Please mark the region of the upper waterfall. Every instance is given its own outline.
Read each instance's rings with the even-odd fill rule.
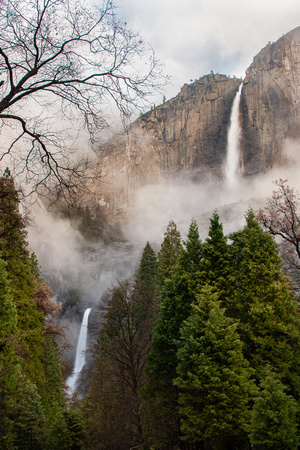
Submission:
[[[227,139],[227,150],[226,159],[224,167],[225,183],[230,187],[234,187],[237,183],[238,178],[240,171],[240,154],[239,147],[241,134],[241,130],[239,114],[239,108],[242,89],[243,84],[241,84],[237,92],[233,102],[230,119],[230,125],[228,130]]]

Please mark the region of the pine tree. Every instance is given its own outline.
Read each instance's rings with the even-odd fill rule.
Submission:
[[[56,308],[49,299],[49,291],[44,285],[39,275],[37,262],[35,257],[30,257],[27,247],[25,223],[19,211],[19,197],[10,174],[7,170],[5,175],[0,178],[0,254],[2,258],[0,262],[0,379],[1,411],[0,415],[2,420],[0,441],[3,448],[44,448],[46,440],[46,430],[47,426],[57,411],[65,405],[65,400],[63,394],[63,384],[58,346],[50,332],[51,320],[49,316]]]
[[[49,424],[50,438],[49,436],[43,450],[51,450],[55,449],[64,450],[80,450],[84,448],[85,432],[85,427],[82,415],[78,408],[74,409],[61,409],[53,419],[51,424]]]
[[[254,450],[294,450],[298,449],[299,440],[297,434],[297,414],[299,409],[294,398],[286,393],[286,388],[275,374],[269,367],[266,371],[266,375],[260,384],[260,391],[255,400],[252,417],[250,440]]]
[[[178,354],[177,378],[173,381],[179,390],[179,408],[183,438],[191,442],[202,442],[211,449],[237,449],[248,448],[247,437],[247,424],[249,420],[249,399],[251,398],[252,386],[249,380],[250,373],[242,352],[242,343],[237,332],[237,323],[225,316],[225,310],[221,308],[217,293],[213,291],[212,287],[205,286],[201,291],[192,307],[191,315],[183,324],[181,328],[181,337]]]
[[[203,245],[200,239],[198,225],[196,221],[192,219],[188,232],[187,239],[184,243],[184,246],[181,251],[180,258],[180,263],[184,268],[190,275],[190,276],[194,278],[199,269],[203,256]]]
[[[231,287],[231,278],[229,258],[229,246],[227,242],[227,239],[223,232],[223,227],[220,221],[219,215],[215,212],[210,220],[209,234],[203,245],[203,257],[200,276],[198,280],[201,285],[205,285],[207,283],[212,286],[218,292],[220,300],[226,303]]]
[[[41,316],[38,312],[35,304],[32,299],[34,295],[34,276],[31,271],[31,262],[27,246],[25,224],[23,219],[19,211],[19,200],[18,193],[15,187],[14,182],[8,171],[6,171],[5,175],[0,178],[0,254],[6,265],[5,269],[7,274],[7,278],[17,313],[18,321],[18,329],[22,335],[20,351],[24,357],[22,359],[22,364],[25,371],[33,383],[44,383],[42,376],[42,369],[40,365],[39,358],[42,352],[42,333]]]
[[[20,370],[20,361],[16,354],[16,347],[18,339],[17,324],[17,312],[9,288],[5,268],[5,263],[0,259],[0,448],[13,448],[13,444],[15,436],[13,429],[13,422],[10,415],[12,406],[14,406],[13,397],[16,387],[16,378]]]
[[[161,248],[158,254],[159,268],[158,266],[159,282],[160,286],[163,286],[165,280],[171,276],[173,269],[177,263],[182,249],[180,232],[177,229],[176,224],[171,220],[168,225],[167,230],[164,234],[164,239],[162,243]]]
[[[157,257],[154,251],[148,242],[147,242],[142,254],[142,255],[136,276],[136,283],[141,287],[139,288],[143,290],[143,294],[146,291],[157,292],[158,282],[158,262]]]
[[[194,299],[195,279],[202,257],[202,247],[196,222],[192,220],[186,241],[177,260],[177,264],[169,267],[169,275],[165,278],[160,297],[161,303],[159,314],[154,328],[150,351],[148,355],[148,366],[146,371],[148,379],[142,395],[147,399],[148,413],[145,418],[152,426],[152,440],[157,445],[176,443],[179,437],[178,394],[177,389],[172,382],[176,375],[178,335],[181,324],[189,316],[190,306]],[[164,242],[164,250],[169,248],[169,242],[167,233]],[[175,228],[172,224],[172,233]]]
[[[268,364],[283,376],[283,381],[294,395],[299,399],[300,365],[300,324],[297,303],[288,289],[286,281],[280,270],[281,264],[276,244],[271,236],[263,230],[255,219],[253,212],[249,211],[246,217],[246,225],[243,230],[233,234],[231,237],[233,241],[230,248],[231,268],[234,282],[229,307],[230,314],[240,322],[239,328],[240,336],[244,343],[244,353],[250,364],[256,371],[256,376],[258,380],[262,377],[265,365]]]

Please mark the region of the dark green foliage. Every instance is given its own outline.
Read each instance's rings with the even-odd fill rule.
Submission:
[[[178,391],[172,382],[176,375],[177,357],[177,351],[179,332],[182,322],[189,316],[190,306],[194,299],[195,276],[199,268],[202,256],[202,247],[196,222],[192,220],[184,249],[178,240],[178,232],[176,232],[176,249],[182,248],[176,265],[167,267],[165,258],[163,261],[164,272],[172,274],[164,278],[164,284],[161,289],[161,306],[153,334],[148,360],[147,375],[148,379],[142,394],[147,400],[148,409],[145,420],[152,422],[152,439],[158,445],[177,443],[179,432],[178,399]],[[162,246],[161,255],[168,249],[171,239],[167,237],[177,229],[173,222],[170,230],[169,226]],[[176,259],[171,259],[173,265]]]
[[[178,335],[175,330],[179,331],[180,319],[176,316],[177,302],[177,293],[174,287],[173,279],[166,280],[163,293],[161,297],[161,306],[157,322],[153,331],[153,337],[151,343],[151,349],[148,355],[148,363],[146,374],[148,379],[146,384],[142,391],[142,396],[146,399],[148,408],[145,414],[145,420],[149,427],[148,433],[151,435],[151,442],[154,442],[158,446],[166,444],[170,445],[178,440],[179,425],[177,408],[178,402],[177,388],[173,384],[173,379],[176,375],[177,353],[177,342]]]
[[[121,379],[121,371],[116,372],[117,366],[111,361],[104,356],[98,355],[97,360],[97,364],[92,377],[89,391],[81,406],[85,420],[87,433],[85,440],[85,448],[90,449],[104,450],[108,449],[121,450],[125,448],[129,448],[141,445],[141,427],[139,418],[134,414],[136,411],[136,395],[132,396],[126,385],[126,380]]]
[[[41,282],[43,281],[40,273],[40,269],[38,261],[36,256],[35,253],[31,253],[30,256],[30,261],[31,273],[33,274],[34,278],[37,282]]]
[[[34,276],[31,270],[31,262],[27,248],[25,225],[19,210],[19,203],[18,194],[15,188],[13,179],[7,174],[0,178],[0,254],[2,258],[6,263],[5,269],[7,274],[7,279],[16,309],[18,318],[18,329],[20,333],[19,352],[22,356],[24,369],[34,383],[38,382],[42,371],[39,366],[39,357],[42,351],[42,325],[40,319],[40,315],[33,300],[34,294]]]
[[[13,424],[13,430],[15,437],[14,446],[18,449],[44,449],[46,431],[45,430],[45,416],[44,409],[41,398],[35,385],[28,380],[22,375],[22,374],[18,374],[16,382],[16,389],[10,401],[12,403],[9,414],[9,418]]]
[[[54,338],[57,332],[51,321],[52,313],[58,308],[49,300],[49,290],[41,279],[37,261],[34,255],[30,257],[27,247],[25,224],[19,210],[19,199],[13,181],[8,172],[0,180],[0,257],[0,326],[0,447],[4,449],[44,449],[47,441],[49,424],[59,409],[64,405],[63,384],[59,350]]]
[[[45,409],[48,417],[52,418],[52,415],[56,414],[56,409],[65,406],[64,395],[64,388],[62,372],[62,367],[59,348],[54,336],[50,334],[45,334],[43,345],[43,353],[41,357],[45,374],[46,385],[43,391],[43,401],[45,398]]]
[[[284,381],[299,399],[300,349],[300,337],[299,332],[300,328],[298,306],[288,288],[280,269],[280,260],[274,240],[268,233],[264,232],[255,219],[251,210],[246,217],[247,223],[244,229],[232,235],[233,242],[230,248],[231,264],[234,283],[234,288],[228,306],[225,304],[232,316],[240,321],[239,331],[244,344],[244,353],[250,364],[256,371],[256,375],[259,380],[266,365],[267,363],[283,376]]]
[[[14,404],[13,396],[16,389],[16,379],[20,371],[19,359],[16,355],[16,345],[18,337],[17,330],[17,314],[13,299],[9,289],[5,268],[5,263],[0,259],[0,448],[9,448],[13,446],[14,437],[13,428],[13,423],[10,417],[10,412]]]
[[[85,427],[83,417],[78,409],[62,409],[57,411],[57,415],[54,417],[52,422],[49,426],[49,436],[45,445],[45,450],[51,450],[55,449],[60,450],[79,450],[84,448],[85,432]]]
[[[216,449],[247,448],[250,425],[249,407],[254,401],[254,384],[249,382],[250,375],[258,387],[267,363],[280,375],[289,395],[299,399],[299,378],[300,324],[297,304],[288,290],[286,281],[281,272],[281,263],[275,242],[256,222],[253,212],[249,210],[244,229],[231,235],[231,245],[227,241],[217,213],[213,215],[208,237],[204,243],[200,243],[196,222],[192,222],[188,238],[175,265],[167,266],[166,259],[162,259],[165,276],[160,290],[161,306],[153,334],[146,373],[148,378],[142,394],[146,402],[146,420],[149,426],[150,442],[157,447],[179,446],[180,432],[190,442]],[[178,342],[179,330],[183,325],[182,340]],[[182,425],[181,432],[178,425],[180,417]],[[197,305],[191,310],[191,303]],[[201,291],[206,284],[210,286]]]
[[[249,402],[253,389],[249,380],[250,374],[247,361],[243,358],[242,343],[237,332],[237,323],[225,316],[225,311],[220,306],[217,294],[213,292],[212,287],[205,286],[197,297],[197,301],[192,306],[191,316],[183,324],[181,328],[181,340],[179,346],[178,355],[177,378],[173,381],[179,389],[179,410],[181,418],[181,427],[184,439],[194,442],[204,442],[209,445],[211,449],[237,449],[248,448],[247,441],[247,424],[249,420]]]
[[[199,271],[200,264],[202,260],[203,256],[203,245],[200,239],[198,226],[195,220],[193,219],[190,224],[189,231],[187,236],[187,240],[184,242],[184,246],[181,251],[180,260],[181,265],[188,274],[192,277]]]
[[[227,242],[227,239],[223,232],[223,227],[219,219],[219,215],[215,212],[210,220],[209,234],[203,245],[203,258],[201,266],[201,273],[198,279],[200,284],[205,284],[207,283],[214,287],[218,293],[221,301],[230,295],[231,283],[231,271],[229,259],[229,246]]]
[[[157,257],[154,251],[148,242],[147,242],[142,255],[138,270],[137,269],[136,280],[137,284],[145,291],[150,291],[154,292],[157,291],[158,279],[158,262]]]
[[[168,225],[167,230],[164,235],[165,236],[161,246],[161,249],[158,254],[159,268],[158,267],[159,282],[160,286],[163,286],[165,279],[169,278],[172,274],[173,269],[177,263],[181,252],[182,247],[181,242],[181,237],[176,225],[173,221],[170,221]]]
[[[250,440],[254,450],[297,450],[299,441],[297,434],[297,413],[299,409],[294,398],[286,393],[286,388],[275,374],[268,369],[265,377],[260,384],[260,391],[255,400],[252,416]]]
[[[12,345],[15,338],[17,327],[17,314],[15,305],[8,284],[7,276],[5,268],[6,264],[0,258],[0,351],[4,351],[6,347],[7,348],[13,348]]]

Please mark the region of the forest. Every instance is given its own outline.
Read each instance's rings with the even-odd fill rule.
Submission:
[[[67,397],[64,381],[66,375],[63,362],[64,348],[68,345],[64,330],[59,327],[59,306],[51,301],[51,293],[41,275],[36,257],[28,251],[26,224],[19,210],[19,195],[8,169],[0,180],[0,244],[1,254],[0,277],[0,388],[1,392],[0,449],[7,449],[186,449],[297,449],[299,444],[300,336],[297,277],[297,257],[299,221],[296,211],[298,197],[285,181],[281,181],[265,209],[256,213],[252,209],[246,212],[244,227],[228,236],[224,235],[222,224],[217,211],[211,216],[207,239],[201,241],[197,222],[192,218],[186,240],[182,239],[176,224],[170,220],[165,233],[158,254],[146,243],[136,272],[131,279],[121,280],[106,294],[107,306],[98,310],[103,320],[93,349],[93,363],[87,375],[89,388],[83,399]],[[273,236],[281,233],[284,244],[279,248]]]
[[[245,227],[226,236],[217,210],[212,214],[206,240],[200,240],[198,221],[191,219],[187,238],[183,239],[175,221],[169,221],[158,252],[147,241],[134,275],[129,279],[121,280],[106,293],[105,307],[98,307],[101,319],[96,341],[89,350],[93,360],[85,372],[87,390],[83,398],[69,396],[65,381],[69,373],[65,354],[70,345],[66,331],[60,324],[63,305],[55,302],[34,253],[29,251],[24,201],[28,198],[33,203],[46,198],[51,204],[62,203],[68,208],[81,206],[81,201],[105,173],[87,154],[101,143],[109,126],[119,121],[127,129],[132,118],[150,107],[152,93],[159,92],[168,81],[152,49],[138,33],[132,32],[118,16],[113,2],[106,0],[92,9],[81,0],[2,0],[0,11],[0,120],[1,138],[0,217],[0,450],[134,450],[244,450],[289,450],[299,448],[300,346],[299,302],[300,242],[299,195],[282,179],[277,184],[277,189],[263,210],[245,212]],[[83,213],[81,226],[87,236],[96,234],[86,224],[105,220],[101,217],[87,217]],[[100,231],[95,238],[103,239]]]

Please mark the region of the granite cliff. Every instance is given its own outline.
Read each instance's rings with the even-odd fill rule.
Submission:
[[[241,105],[242,129],[241,149],[245,174],[248,175],[260,172],[265,172],[275,166],[279,166],[285,162],[284,144],[287,140],[299,140],[300,134],[300,27],[297,27],[274,43],[270,43],[254,57],[253,62],[247,70],[243,85]]]
[[[100,177],[93,185],[95,198],[103,213],[112,222],[125,219],[128,206],[134,197],[135,190],[147,184],[152,184],[181,177],[187,177],[196,182],[200,182],[210,174],[220,179],[223,175],[223,166],[226,155],[227,143],[227,134],[233,100],[242,80],[211,73],[189,85],[185,84],[177,96],[141,116],[123,136],[111,140],[99,149],[98,162]],[[243,85],[240,104],[241,142],[241,166],[245,176],[267,171],[271,168],[283,164],[285,159],[284,146],[287,139],[296,140],[300,138],[300,105],[299,101],[300,85],[300,26],[285,35],[274,43],[270,43],[254,57],[253,62],[247,70]]]

